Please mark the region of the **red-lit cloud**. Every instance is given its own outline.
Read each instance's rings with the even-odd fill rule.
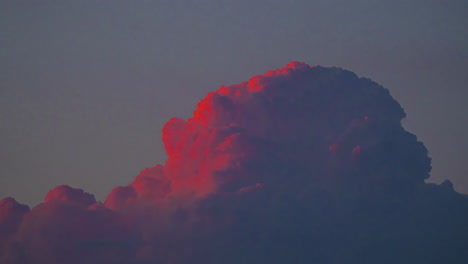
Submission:
[[[402,127],[401,122],[406,114],[386,89],[369,79],[357,77],[354,73],[338,68],[311,67],[302,62],[292,62],[284,67],[255,76],[246,82],[230,86],[223,86],[205,97],[188,120],[173,118],[163,127],[163,140],[168,158],[164,164],[143,170],[128,186],[115,187],[103,203],[97,202],[92,194],[63,185],[48,192],[45,202],[30,210],[8,197],[0,202],[0,230],[3,235],[1,263],[345,263],[404,263],[409,260],[413,263],[468,263],[468,231],[465,227],[468,220],[468,199],[454,191],[449,182],[439,186],[425,183],[431,168],[427,150],[417,138]]]

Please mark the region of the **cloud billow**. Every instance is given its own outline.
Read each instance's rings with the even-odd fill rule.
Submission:
[[[431,169],[427,148],[402,126],[401,121],[405,116],[404,110],[385,88],[372,81],[340,68],[312,67],[302,62],[292,62],[282,68],[270,71],[239,84],[221,87],[204,98],[188,120],[173,118],[163,127],[163,141],[168,157],[165,164],[145,169],[127,186],[114,188],[103,203],[97,202],[92,194],[66,186],[58,186],[48,194],[44,202],[31,210],[8,197],[0,202],[0,260],[4,263],[468,263],[468,198],[455,192],[449,180],[440,185],[425,183]]]

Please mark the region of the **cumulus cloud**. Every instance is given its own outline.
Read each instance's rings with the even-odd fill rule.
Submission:
[[[19,204],[13,197],[8,197],[0,200],[0,241],[7,239],[10,235],[15,233],[18,227],[22,220],[22,217],[29,212],[29,207],[25,205]]]
[[[455,192],[449,181],[439,185],[425,183],[431,169],[431,162],[424,144],[400,125],[406,113],[385,87],[340,68],[312,67],[302,62],[292,62],[284,67],[255,76],[246,82],[222,87],[208,94],[198,105],[190,119],[173,118],[163,127],[163,141],[168,158],[164,164],[143,170],[128,186],[115,187],[103,203],[97,202],[92,194],[63,185],[49,191],[44,202],[31,210],[8,197],[0,202],[1,260],[7,263],[468,263],[468,198]]]
[[[85,206],[88,206],[96,203],[94,195],[87,193],[80,189],[76,189],[66,185],[60,185],[49,191],[45,198],[44,202],[65,201],[78,204]]]

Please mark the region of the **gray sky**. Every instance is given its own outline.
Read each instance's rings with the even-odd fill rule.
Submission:
[[[140,170],[164,162],[165,156],[161,138],[161,128],[170,117],[189,117],[196,104],[206,93],[223,85],[238,83],[265,71],[283,66],[292,60],[303,61],[311,65],[338,66],[372,79],[387,88],[408,113],[403,125],[425,143],[433,160],[433,169],[430,181],[438,183],[446,179],[453,181],[457,191],[468,194],[468,103],[468,75],[466,71],[468,67],[468,3],[464,1],[401,0],[387,1],[344,0],[298,1],[247,1],[201,0],[197,1],[1,1],[0,9],[0,197],[13,196],[20,202],[33,205],[41,201],[48,191],[57,185],[65,184],[84,189],[102,200],[114,186],[129,184]]]

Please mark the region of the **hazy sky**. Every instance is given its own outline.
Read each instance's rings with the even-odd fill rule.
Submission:
[[[42,201],[47,191],[60,184],[83,188],[102,200],[114,186],[129,184],[140,170],[165,161],[165,155],[161,140],[161,128],[170,117],[189,117],[196,104],[208,92],[224,84],[228,85],[241,82],[254,75],[283,66],[292,60],[303,61],[311,65],[338,66],[372,79],[387,88],[407,112],[404,127],[419,137],[429,150],[433,168],[430,181],[438,183],[449,178],[457,191],[468,193],[468,114],[468,75],[466,71],[468,67],[468,2],[459,0],[447,1],[418,0],[412,1],[331,0],[315,1],[246,1],[200,0],[199,1],[3,1],[0,5],[0,197],[13,196],[20,202],[32,205]]]

